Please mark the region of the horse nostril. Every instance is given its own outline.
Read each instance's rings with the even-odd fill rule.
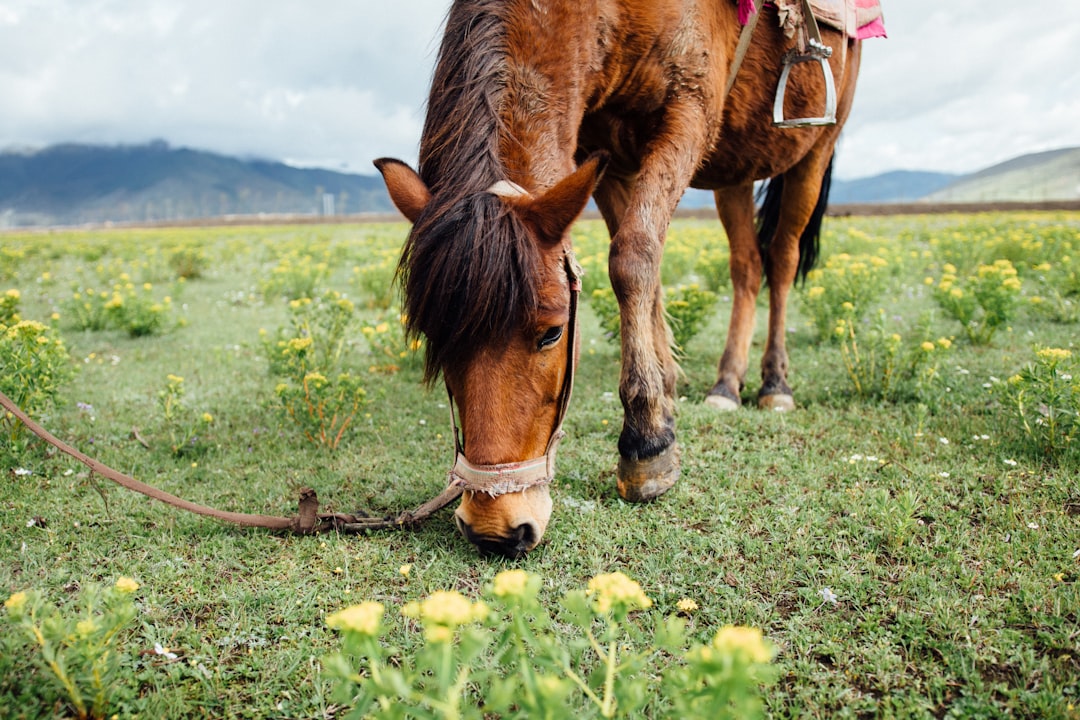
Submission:
[[[497,555],[512,559],[522,558],[538,541],[539,533],[536,525],[531,522],[525,522],[510,529],[508,537],[485,535],[476,532],[463,520],[455,515],[455,522],[462,535],[484,555]]]
[[[535,545],[539,538],[539,534],[534,523],[530,522],[524,522],[511,530],[511,537],[509,540],[518,548],[522,554]]]

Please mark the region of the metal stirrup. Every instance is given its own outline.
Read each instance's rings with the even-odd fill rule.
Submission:
[[[832,49],[822,42],[819,30],[808,0],[803,0],[804,25],[800,30],[808,35],[805,50],[797,48],[788,51],[783,58],[783,68],[778,84],[773,107],[773,124],[778,127],[788,128],[832,125],[836,123],[836,112],[837,102],[835,84],[828,59],[832,56]],[[792,66],[805,62],[817,62],[822,71],[825,84],[826,94],[824,115],[818,117],[784,119],[784,104],[785,92]]]

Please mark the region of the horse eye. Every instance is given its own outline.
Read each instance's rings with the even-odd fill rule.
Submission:
[[[555,344],[562,337],[563,331],[563,326],[553,326],[547,330],[538,342],[538,349],[545,349]]]

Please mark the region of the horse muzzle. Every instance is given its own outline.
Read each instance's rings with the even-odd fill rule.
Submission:
[[[490,465],[476,465],[468,461],[463,452],[457,452],[455,463],[448,476],[448,485],[462,488],[462,501],[455,513],[455,521],[461,534],[482,552],[517,558],[536,547],[545,532],[552,513],[550,485],[554,477],[557,446],[564,434],[560,428],[552,437],[544,455],[530,460]]]
[[[484,555],[493,555],[516,559],[522,557],[538,545],[548,525],[552,512],[552,503],[549,483],[518,491],[492,496],[484,492],[468,491],[463,492],[461,503],[455,513],[455,522],[462,535]]]

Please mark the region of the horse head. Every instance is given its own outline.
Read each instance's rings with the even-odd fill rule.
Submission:
[[[539,544],[552,514],[550,485],[554,472],[554,458],[577,359],[577,327],[575,321],[579,270],[572,254],[568,228],[585,206],[607,159],[597,155],[545,191],[534,194],[506,180],[493,180],[484,190],[469,192],[431,189],[417,173],[400,161],[384,159],[376,162],[395,205],[413,224],[399,264],[407,329],[426,338],[425,379],[430,383],[441,374],[450,396],[457,456],[449,481],[464,489],[455,517],[460,532],[482,552],[519,557]]]

